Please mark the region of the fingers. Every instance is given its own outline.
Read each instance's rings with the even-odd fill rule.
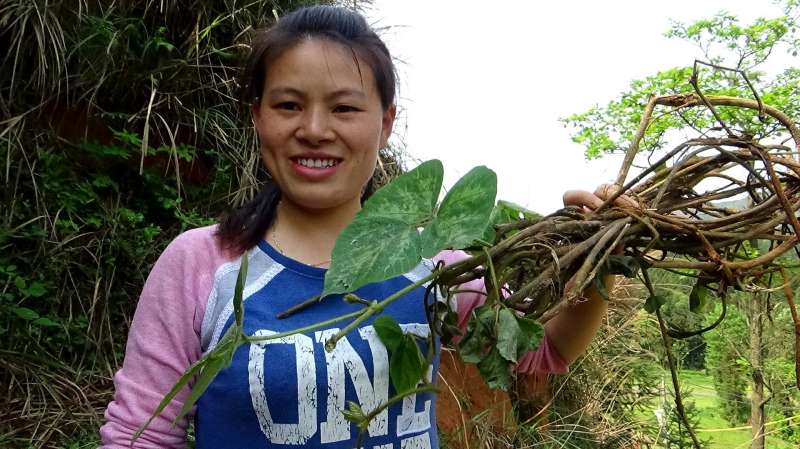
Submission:
[[[579,206],[586,207],[590,209],[595,209],[603,203],[603,200],[596,195],[590,192],[581,190],[571,190],[564,193],[563,198],[563,202],[565,206]]]
[[[614,184],[601,184],[595,191],[595,195],[604,200],[608,199],[619,191],[620,187]],[[624,207],[631,207],[635,208],[638,207],[638,203],[632,198],[626,195],[622,195],[615,199],[614,204],[615,206]]]
[[[582,190],[571,190],[564,193],[563,198],[563,202],[565,206],[581,206],[593,210],[599,208],[605,200],[609,198],[619,191],[619,187],[613,184],[603,184],[598,186],[594,193]],[[638,203],[633,199],[626,195],[622,195],[614,200],[614,205],[621,207],[627,207],[638,208]]]

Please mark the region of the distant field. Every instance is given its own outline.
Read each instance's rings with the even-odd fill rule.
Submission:
[[[739,430],[726,430],[732,426],[720,416],[717,394],[713,386],[711,377],[700,371],[684,370],[681,374],[682,386],[690,390],[691,394],[684,398],[684,402],[694,402],[695,406],[698,411],[700,420],[698,437],[709,442],[708,449],[749,449],[751,440],[751,433],[749,429]],[[767,434],[766,447],[770,449],[797,449],[792,444]],[[669,380],[669,372],[664,374]],[[718,429],[727,429],[723,431],[713,431]]]

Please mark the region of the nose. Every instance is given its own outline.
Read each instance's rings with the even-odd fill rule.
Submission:
[[[326,108],[320,107],[307,108],[304,112],[301,123],[297,130],[296,134],[297,138],[306,142],[313,146],[318,146],[326,142],[333,140],[335,137],[330,121],[331,117]]]

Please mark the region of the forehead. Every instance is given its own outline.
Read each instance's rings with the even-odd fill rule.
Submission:
[[[326,39],[308,38],[282,52],[267,68],[264,89],[267,91],[274,88],[291,88],[303,91],[325,91],[346,89],[359,91],[368,95],[378,95],[373,75],[369,65],[359,58],[353,50],[338,43]]]

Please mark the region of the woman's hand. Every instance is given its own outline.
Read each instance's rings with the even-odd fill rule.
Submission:
[[[565,308],[545,324],[546,333],[559,352],[564,362],[571,363],[584,352],[594,337],[601,323],[607,309],[607,303],[594,288],[590,287],[585,292],[586,301],[581,301]],[[582,208],[588,213],[598,208],[607,199],[618,192],[619,186],[608,184],[602,184],[593,193],[582,190],[571,190],[564,193],[563,200],[565,206],[577,206]],[[620,207],[639,207],[635,200],[624,194],[614,200],[614,205]],[[607,291],[611,291],[614,284],[614,276],[607,276],[604,280]]]
[[[612,184],[602,184],[596,188],[594,193],[582,190],[570,190],[564,193],[563,198],[563,202],[565,206],[577,206],[582,207],[588,212],[597,209],[606,200],[619,191],[619,186]],[[614,205],[620,207],[629,207],[638,208],[637,202],[627,195],[622,195],[614,200]]]

